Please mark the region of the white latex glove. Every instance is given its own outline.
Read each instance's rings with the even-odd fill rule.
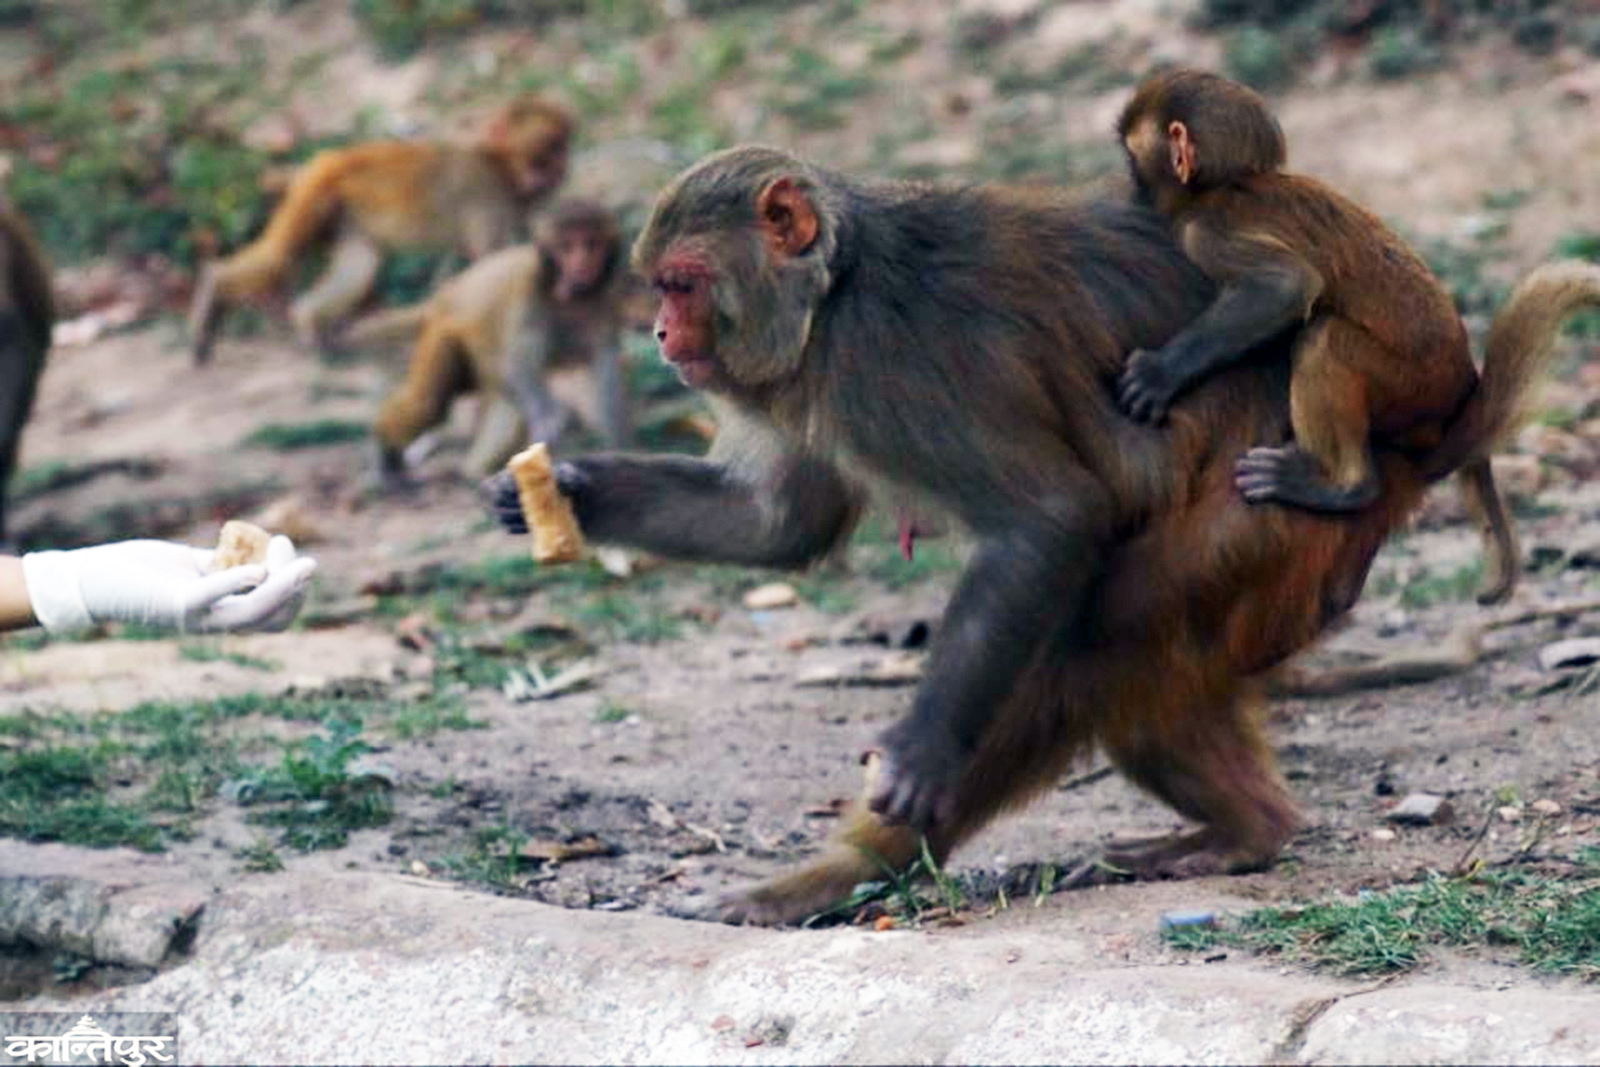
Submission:
[[[299,608],[317,561],[296,555],[291,539],[277,534],[269,543],[266,563],[206,573],[215,550],[150,539],[123,541],[74,550],[28,553],[22,559],[24,577],[36,619],[51,633],[73,633],[107,621],[131,622],[187,633],[239,630],[281,630],[290,624]]]

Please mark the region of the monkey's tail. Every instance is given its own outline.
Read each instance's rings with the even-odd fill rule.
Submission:
[[[219,280],[229,296],[243,297],[267,290],[278,283],[297,252],[317,237],[331,222],[340,207],[339,183],[348,165],[334,153],[321,153],[294,174],[285,194],[258,238],[225,261]]]
[[[342,330],[337,339],[339,344],[359,348],[390,349],[410,344],[420,333],[427,314],[427,302],[423,301],[412,305],[379,311],[362,317]]]
[[[1423,475],[1433,481],[1470,462],[1484,459],[1524,423],[1534,384],[1544,376],[1558,330],[1570,314],[1585,307],[1600,308],[1600,265],[1576,260],[1564,260],[1541,265],[1519,283],[1491,323],[1479,387],[1445,434],[1444,440],[1420,463]]]

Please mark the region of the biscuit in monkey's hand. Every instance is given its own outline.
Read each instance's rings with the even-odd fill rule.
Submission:
[[[250,564],[265,564],[271,536],[266,530],[242,520],[229,520],[222,528],[217,546],[213,554],[210,566],[212,572]]]
[[[558,488],[546,445],[542,441],[511,457],[507,464],[517,484],[520,504],[529,530],[533,537],[533,558],[541,564],[572,562],[582,559],[585,552],[585,540],[569,504]]]

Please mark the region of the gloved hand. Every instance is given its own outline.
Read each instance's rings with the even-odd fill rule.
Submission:
[[[151,539],[131,540],[73,550],[35,552],[22,556],[23,573],[35,617],[50,633],[71,633],[108,621],[131,622],[188,633],[240,630],[281,630],[289,625],[298,611],[317,561],[297,555],[290,539],[279,534],[270,540],[265,565],[255,564],[206,573],[215,550]]]

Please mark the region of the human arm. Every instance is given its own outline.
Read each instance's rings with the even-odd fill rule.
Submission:
[[[72,550],[34,552],[21,557],[0,557],[0,628],[17,629],[38,623],[53,633],[74,633],[104,622],[133,622],[178,632],[285,629],[293,620],[317,564],[313,558],[298,556],[291,541],[281,535],[271,539],[266,562],[207,573],[213,551],[160,540],[130,540]]]

